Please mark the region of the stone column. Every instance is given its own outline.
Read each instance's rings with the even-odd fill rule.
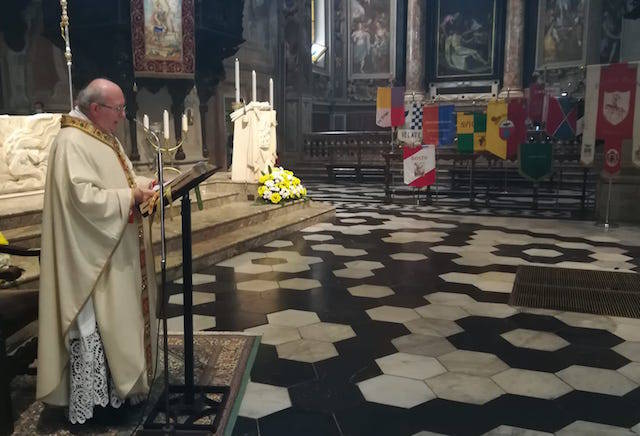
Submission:
[[[524,47],[524,28],[525,0],[508,0],[507,7],[507,14],[506,19],[503,82],[503,87],[499,97],[506,97],[508,95],[514,97],[519,97],[523,96],[522,83],[523,59]]]
[[[406,62],[406,83],[405,100],[411,101],[415,93],[415,99],[422,102],[425,98],[425,42],[426,38],[425,31],[426,26],[425,17],[425,4],[424,0],[408,0],[407,21]]]

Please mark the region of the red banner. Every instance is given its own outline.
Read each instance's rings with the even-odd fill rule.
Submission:
[[[604,158],[604,169],[613,176],[619,172],[621,163],[621,148],[622,140],[632,138],[636,87],[637,67],[620,62],[601,69],[596,130],[596,137],[603,139],[605,143]]]

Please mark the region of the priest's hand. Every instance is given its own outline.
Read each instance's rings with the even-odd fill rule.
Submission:
[[[153,196],[155,192],[153,190],[144,188],[136,187],[133,192],[135,203],[136,204],[140,204],[145,202]]]

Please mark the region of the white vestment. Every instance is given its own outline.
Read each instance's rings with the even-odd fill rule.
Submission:
[[[116,139],[103,133],[86,121],[80,120],[81,114],[73,113],[78,123],[65,127],[64,123],[50,151],[45,191],[42,224],[37,391],[37,397],[50,404],[66,406],[69,402],[69,342],[77,337],[83,338],[98,328],[116,393],[122,399],[148,392],[150,377],[155,354],[155,304],[156,296],[155,275],[149,223],[137,214],[129,215],[133,204],[132,187],[127,177],[134,183],[132,166]],[[141,251],[138,231],[143,229],[144,264],[147,288],[142,290]],[[149,180],[137,180],[144,186]],[[87,129],[77,128],[80,123]]]

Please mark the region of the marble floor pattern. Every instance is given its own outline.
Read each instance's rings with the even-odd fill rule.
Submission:
[[[547,435],[640,435],[640,320],[512,307],[507,305],[517,265],[528,264],[638,272],[640,253],[640,228],[622,227],[606,232],[586,221],[437,214],[407,206],[340,202],[334,221],[317,224],[198,272],[194,279],[195,328],[245,332],[263,336],[233,435]],[[171,326],[181,328],[181,283],[172,283]]]
[[[577,218],[581,219],[591,217],[593,212],[593,194],[592,189],[588,190],[586,210],[582,212],[578,191],[563,189],[555,191],[540,191],[552,197],[540,198],[538,202],[539,210],[532,209],[532,202],[531,191],[523,188],[515,190],[523,195],[519,197],[493,195],[487,205],[484,188],[476,188],[475,203],[471,207],[468,195],[450,196],[448,187],[432,187],[431,194],[431,202],[427,204],[427,195],[424,189],[413,195],[394,196],[394,202],[401,203],[420,210],[444,214],[460,214],[490,216],[507,216],[549,218]],[[310,194],[315,200],[337,202],[382,203],[385,198],[384,187],[381,183],[361,184],[348,183],[334,184],[314,182],[307,185]],[[556,192],[564,196],[554,197]],[[406,189],[406,185],[401,185],[402,189]]]

